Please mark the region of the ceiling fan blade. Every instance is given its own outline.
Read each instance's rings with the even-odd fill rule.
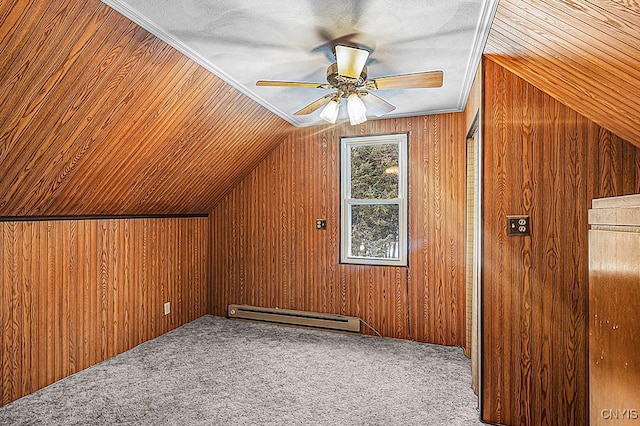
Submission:
[[[329,102],[336,95],[333,93],[326,95],[319,99],[306,106],[298,111],[293,114],[295,115],[305,115],[310,114]]]
[[[271,86],[271,87],[275,86],[282,87],[295,87],[318,88],[331,88],[331,86],[325,83],[303,82],[278,81],[264,80],[260,80],[256,82],[256,86]]]
[[[425,72],[384,77],[367,80],[364,85],[368,89],[376,89],[380,90],[418,88],[430,88],[441,87],[443,83],[443,71],[432,71],[430,72]]]
[[[369,92],[363,92],[366,94],[361,97],[367,108],[367,113],[379,117],[389,113],[396,109],[396,107],[383,99]]]
[[[336,56],[336,60],[338,68],[338,74],[341,76],[358,79],[366,63],[369,53],[367,50],[361,49],[338,45],[335,48]]]

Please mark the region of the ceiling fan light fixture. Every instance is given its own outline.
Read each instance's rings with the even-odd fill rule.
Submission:
[[[357,93],[351,93],[347,98],[348,103],[347,108],[348,113],[351,125],[355,125],[360,124],[367,121],[366,112],[366,108],[363,102],[360,97]]]
[[[334,125],[338,117],[339,109],[340,105],[339,100],[333,99],[329,102],[328,102],[320,114],[320,118]]]
[[[335,53],[339,76],[355,79],[359,78],[364,68],[369,55],[368,50],[338,45],[335,48]]]
[[[319,116],[322,120],[334,124],[340,115],[340,104],[343,103],[342,98],[346,99],[347,114],[352,125],[357,125],[367,121],[367,113],[373,117],[380,117],[393,111],[397,108],[372,92],[380,90],[424,89],[442,87],[443,83],[443,71],[430,71],[405,74],[381,76],[374,79],[369,79],[366,65],[370,52],[361,48],[343,45],[334,45],[335,61],[326,68],[326,83],[295,81],[258,80],[256,86],[298,87],[331,90],[336,90],[327,94],[292,114],[296,116],[312,114],[321,109]],[[366,99],[366,105],[362,99]]]

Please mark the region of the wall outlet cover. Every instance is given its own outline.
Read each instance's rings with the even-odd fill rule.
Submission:
[[[507,236],[526,236],[530,235],[530,219],[528,215],[508,215],[507,218]]]

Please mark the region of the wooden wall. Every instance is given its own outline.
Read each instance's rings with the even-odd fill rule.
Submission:
[[[63,0],[41,1],[0,1],[0,165],[0,216],[133,215],[207,213],[218,199],[254,168],[276,145],[292,126],[239,92],[174,49],[97,0]]]
[[[477,114],[478,122],[478,126],[482,120],[482,113],[481,115],[482,107],[483,81],[482,66],[478,66],[478,69],[474,78],[473,84],[470,89],[469,97],[468,97],[464,112],[465,116],[465,128],[467,131],[472,127]]]
[[[484,51],[485,55],[544,91],[579,113],[630,142],[640,147],[640,109],[637,102],[640,97],[640,15],[640,2],[633,0],[576,0],[566,1],[544,0],[500,0],[487,44]]]
[[[209,303],[209,218],[192,218],[81,220],[0,222],[0,397],[0,406],[96,363],[104,360],[206,314]],[[163,303],[171,301],[171,314],[163,316]]]
[[[451,345],[464,345],[465,316],[464,267],[465,187],[465,138],[464,115],[460,113],[373,121],[354,127],[347,125],[299,129],[285,140],[275,151],[221,201],[211,213],[212,243],[212,313],[225,316],[227,304],[235,303],[355,315],[361,317],[383,335]],[[409,235],[410,251],[408,268],[343,265],[338,262],[339,240],[339,136],[382,134],[409,131]],[[327,218],[327,231],[315,231],[315,218]]]
[[[483,420],[510,425],[588,425],[587,372],[588,211],[594,198],[640,192],[640,149],[575,112],[490,60],[485,60],[484,173],[483,191],[484,239],[483,251],[484,363],[484,399]],[[531,219],[531,237],[506,237],[506,218],[507,214],[528,214]]]

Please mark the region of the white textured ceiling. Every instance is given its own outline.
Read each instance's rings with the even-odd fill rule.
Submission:
[[[444,71],[444,82],[441,88],[393,90],[378,90],[374,93],[397,107],[384,117],[419,115],[463,110],[488,33],[498,0],[303,0],[103,0],[103,2],[165,41],[275,113],[296,126],[306,126],[324,123],[319,117],[319,110],[307,116],[293,116],[294,112],[330,92],[324,89],[304,88],[255,87],[256,80],[273,80],[326,82],[326,68],[333,61],[332,44],[341,42],[371,51],[367,65],[369,78],[437,70]]]

